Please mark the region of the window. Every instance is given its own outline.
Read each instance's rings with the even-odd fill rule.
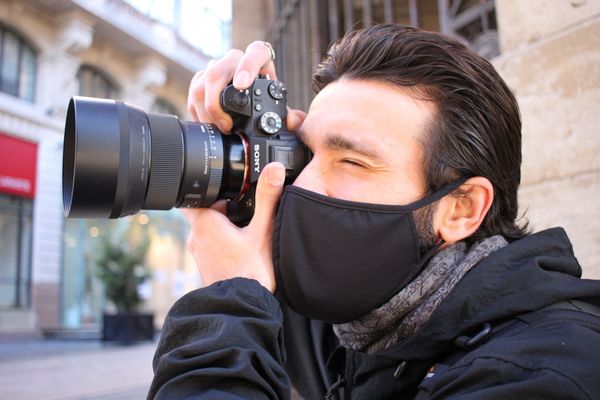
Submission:
[[[78,95],[91,97],[104,98],[113,98],[118,97],[118,93],[119,91],[116,85],[107,75],[98,69],[92,66],[84,65],[79,70],[77,74],[78,86]]]
[[[33,205],[31,200],[13,196],[0,194],[0,257],[1,261],[0,266],[0,308],[29,307],[30,301],[32,223]]]
[[[15,32],[4,27],[0,26],[0,91],[33,102],[35,93],[36,71],[36,56],[31,46],[29,46],[23,38]]]

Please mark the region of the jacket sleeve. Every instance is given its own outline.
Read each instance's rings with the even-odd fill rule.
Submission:
[[[285,354],[283,343],[282,312],[275,297],[255,281],[242,278],[229,279],[187,294],[172,307],[167,316],[153,362],[155,375],[147,399],[287,399],[291,398],[289,378],[284,370]]]

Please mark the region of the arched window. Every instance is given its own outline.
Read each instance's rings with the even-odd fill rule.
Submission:
[[[95,67],[88,65],[82,65],[77,73],[78,89],[77,94],[81,96],[104,98],[113,98],[118,97],[119,91],[116,84],[104,73]]]
[[[36,55],[33,49],[22,37],[14,31],[6,27],[0,26],[0,91],[33,102],[35,94],[36,72]]]
[[[155,101],[151,109],[151,113],[162,114],[166,114],[175,115],[181,118],[181,116],[178,110],[172,103],[165,99],[158,97]]]

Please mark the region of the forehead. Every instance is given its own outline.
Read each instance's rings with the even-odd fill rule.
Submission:
[[[416,142],[423,135],[429,123],[435,115],[436,108],[432,102],[415,99],[410,89],[374,80],[363,80],[341,79],[326,86],[313,100],[302,130],[310,135],[309,139],[329,133],[334,133],[340,135],[351,135],[354,139],[374,145],[382,151],[389,150],[408,141]]]

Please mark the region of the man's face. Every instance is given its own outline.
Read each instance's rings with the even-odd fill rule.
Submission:
[[[342,79],[326,86],[315,98],[298,135],[314,154],[313,158],[295,181],[294,185],[334,198],[361,202],[398,205],[407,204],[422,197],[425,192],[425,181],[422,169],[423,151],[418,139],[424,132],[428,123],[434,117],[435,107],[433,103],[414,99],[407,89],[372,80],[354,80]]]

